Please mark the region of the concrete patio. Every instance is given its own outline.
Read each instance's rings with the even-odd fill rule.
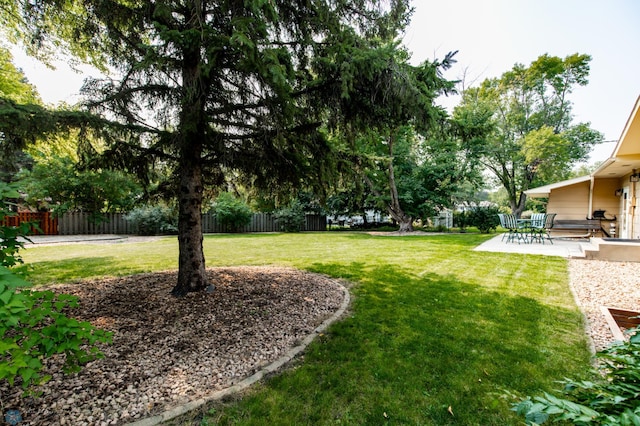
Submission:
[[[547,240],[543,244],[538,242],[528,243],[506,242],[506,238],[502,241],[503,235],[499,234],[477,247],[473,250],[480,251],[499,252],[556,256],[568,258],[585,258],[583,245],[589,245],[589,240],[565,239],[554,239],[552,244]]]

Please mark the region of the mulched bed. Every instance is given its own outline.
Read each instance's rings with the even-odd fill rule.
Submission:
[[[86,365],[80,373],[68,376],[61,372],[62,359],[50,361],[47,372],[54,377],[39,389],[43,394],[38,398],[22,396],[21,390],[0,382],[0,411],[17,408],[23,416],[22,425],[120,425],[147,417],[210,394],[240,381],[282,356],[340,308],[344,296],[342,287],[327,277],[286,268],[260,267],[208,269],[209,277],[215,288],[214,292],[190,294],[183,298],[171,297],[170,292],[177,279],[176,271],[90,281],[53,287],[54,291],[79,296],[81,305],[71,315],[114,333],[113,344],[101,347],[106,357]]]

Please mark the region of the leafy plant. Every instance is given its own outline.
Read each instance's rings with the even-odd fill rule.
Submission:
[[[22,258],[17,252],[24,247],[26,237],[31,230],[32,224],[28,222],[23,222],[16,226],[4,226],[6,219],[17,214],[9,210],[13,203],[8,200],[20,198],[20,195],[15,186],[0,181],[0,225],[0,256],[0,265],[11,267],[23,263]]]
[[[274,214],[276,222],[283,232],[299,232],[304,229],[305,221],[305,214],[302,206],[299,201],[295,200],[289,206],[276,210]]]
[[[453,218],[454,226],[459,227],[461,232],[465,232],[467,226],[471,224],[469,212],[465,211],[455,211],[453,215]]]
[[[481,233],[488,233],[495,230],[499,224],[499,220],[498,213],[501,213],[497,207],[475,207],[468,212],[469,216],[469,225],[477,227]]]
[[[141,235],[175,234],[178,230],[177,223],[177,215],[175,210],[165,205],[150,205],[135,208],[126,216],[126,220],[131,222],[136,234]]]
[[[560,383],[565,384],[562,391],[563,397],[558,397],[545,392],[542,397],[528,398],[514,405],[513,410],[525,417],[527,425],[540,425],[550,419],[570,421],[577,425],[640,425],[640,336],[637,329],[632,330],[630,340],[615,344],[596,354],[599,361],[598,370],[594,372],[594,381],[577,381],[566,379]]]
[[[82,364],[102,356],[96,345],[99,342],[109,342],[111,338],[110,334],[95,328],[91,324],[67,317],[63,312],[67,309],[77,307],[77,298],[69,295],[57,295],[50,291],[32,291],[28,289],[29,283],[7,269],[23,262],[17,251],[24,247],[24,242],[18,237],[26,237],[31,225],[12,227],[1,224],[0,229],[0,244],[2,248],[0,256],[0,380],[7,380],[12,387],[20,377],[23,390],[45,381],[50,377],[40,375],[43,365],[43,359],[58,354],[65,354],[65,372],[77,371]],[[0,182],[0,219],[11,215],[7,198],[16,198],[18,194],[14,187]]]
[[[31,386],[45,382],[51,377],[39,375],[43,365],[43,358],[48,358],[56,354],[65,354],[65,372],[74,372],[79,370],[81,365],[103,356],[97,347],[96,342],[111,342],[111,334],[96,328],[89,323],[67,317],[63,312],[78,305],[77,298],[69,295],[57,295],[50,291],[31,291],[27,288],[30,284],[14,274],[5,267],[0,265],[0,380],[7,380],[12,387],[17,378],[21,378],[22,386],[25,390]]]
[[[247,204],[233,196],[232,194],[226,192],[220,194],[215,201],[213,208],[218,224],[228,229],[233,232],[236,232],[245,226],[249,225],[253,214],[251,209]]]

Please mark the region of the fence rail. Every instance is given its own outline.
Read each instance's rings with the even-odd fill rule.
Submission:
[[[107,214],[104,221],[98,224],[91,223],[88,213],[75,212],[73,213],[66,213],[59,218],[57,226],[58,232],[61,235],[98,234],[134,234],[135,231],[132,224],[125,219],[125,214],[119,213]],[[255,213],[250,224],[238,230],[237,232],[249,232],[253,233],[268,232],[279,232],[280,229],[273,215],[268,213]],[[304,231],[326,231],[326,215],[306,215]],[[203,214],[202,219],[203,233],[225,233],[232,231],[224,228],[218,224],[214,215],[210,214]]]

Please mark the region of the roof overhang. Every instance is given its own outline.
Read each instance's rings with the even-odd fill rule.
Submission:
[[[633,169],[640,169],[640,97],[638,97],[621,135],[611,157],[606,161],[591,174],[595,177],[602,178],[619,178],[631,173]]]
[[[582,183],[597,178],[601,179],[606,178],[621,178],[629,174],[634,170],[640,170],[640,97],[638,97],[621,135],[611,157],[605,161],[590,175],[584,176],[547,185],[523,191],[527,196],[533,198],[541,198],[548,197],[552,190]]]
[[[541,198],[548,197],[552,190],[566,187],[590,181],[591,177],[590,175],[585,175],[587,176],[583,176],[567,180],[531,189],[524,191],[527,196],[531,198]]]

